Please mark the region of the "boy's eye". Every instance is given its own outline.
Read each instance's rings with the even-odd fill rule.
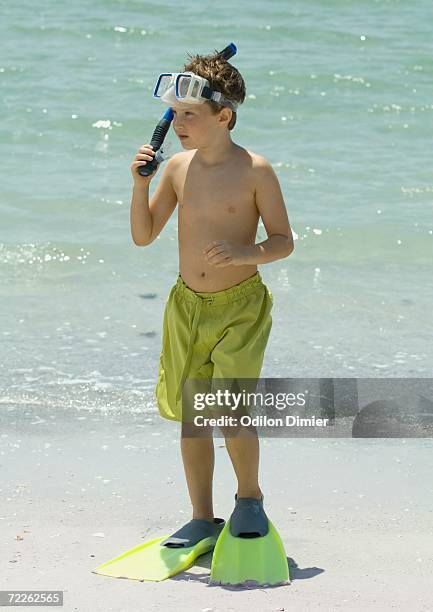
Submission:
[[[181,111],[181,116],[182,114],[182,113],[186,116],[195,116],[195,113],[191,111]],[[173,110],[174,115],[177,116],[177,111]]]

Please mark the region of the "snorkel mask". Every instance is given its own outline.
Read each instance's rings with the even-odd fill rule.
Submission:
[[[170,105],[178,103],[195,104],[203,104],[206,100],[211,100],[223,106],[227,106],[236,112],[238,106],[237,102],[227,98],[221,93],[211,88],[208,80],[191,72],[160,73],[154,88],[153,96]],[[237,49],[234,43],[230,43],[219,55],[225,59],[228,59],[236,53]]]

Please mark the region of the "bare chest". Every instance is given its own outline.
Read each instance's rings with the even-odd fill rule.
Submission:
[[[194,176],[188,173],[180,179],[177,189],[179,208],[179,221],[183,220],[190,223],[198,224],[202,222],[208,225],[210,221],[216,225],[237,225],[242,222],[247,225],[256,221],[258,217],[258,211],[255,204],[254,191],[247,177],[240,177],[233,173],[225,173],[220,172],[212,174],[212,176],[198,173]]]

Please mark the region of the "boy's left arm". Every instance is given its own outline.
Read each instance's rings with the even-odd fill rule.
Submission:
[[[286,257],[291,254],[294,249],[293,237],[283,197],[278,179],[270,163],[264,157],[258,157],[255,163],[254,171],[256,178],[255,201],[267,233],[268,239],[260,243],[247,247],[243,247],[244,251],[242,264],[261,264],[271,262]]]

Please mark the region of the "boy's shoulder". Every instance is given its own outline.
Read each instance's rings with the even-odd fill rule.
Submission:
[[[190,159],[195,151],[196,150],[189,150],[187,151],[182,151],[175,153],[171,155],[167,162],[167,166],[169,164],[174,167],[177,166],[183,162]]]
[[[257,153],[253,151],[248,149],[244,149],[247,154],[248,154],[251,161],[251,167],[254,169],[260,169],[272,167],[270,163],[264,156]]]
[[[166,162],[165,169],[165,175],[173,182],[176,178],[181,171],[182,173],[182,167],[188,164],[192,156],[190,151],[183,151],[172,154]]]
[[[248,173],[254,185],[257,185],[266,181],[273,180],[275,179],[275,173],[271,163],[266,157],[254,151],[245,148],[245,154],[248,155]]]

